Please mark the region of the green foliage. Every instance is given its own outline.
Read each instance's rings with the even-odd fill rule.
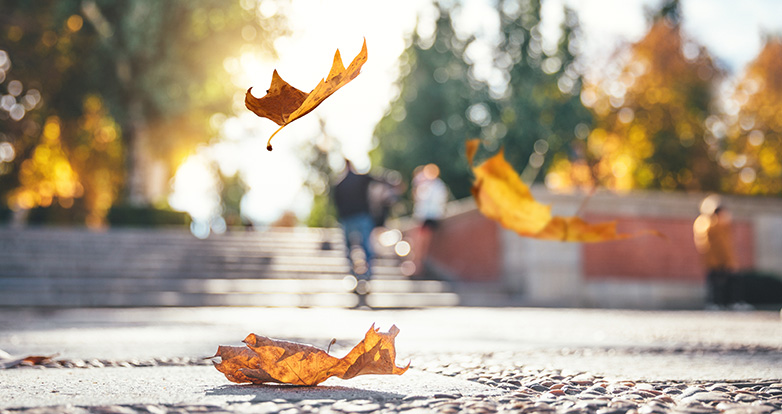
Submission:
[[[219,173],[221,188],[220,196],[222,203],[222,216],[229,227],[240,226],[247,220],[241,214],[241,201],[249,187],[244,181],[238,172],[231,176],[224,175],[220,169],[216,168]]]
[[[186,213],[163,209],[158,209],[150,207],[140,207],[125,205],[111,207],[107,218],[110,225],[121,227],[150,227],[173,226],[181,226],[189,224],[190,218]]]
[[[149,227],[184,226],[190,224],[190,219],[187,213],[179,212],[166,209],[159,209],[151,207],[139,207],[127,205],[119,205],[111,207],[106,218],[108,224],[114,227]],[[86,208],[76,205],[70,208],[64,208],[56,203],[47,207],[38,207],[28,210],[26,222],[33,225],[70,224],[83,222],[87,220]],[[12,210],[0,210],[0,222],[11,222]],[[83,202],[79,200],[75,204]]]
[[[403,77],[400,81],[401,93],[374,131],[378,146],[372,157],[385,167],[400,171],[409,183],[414,167],[434,161],[440,168],[442,177],[456,198],[469,197],[471,177],[464,154],[465,139],[480,138],[489,150],[496,150],[501,146],[505,148],[507,158],[528,182],[540,177],[537,172],[546,165],[554,153],[576,151],[571,146],[577,124],[591,125],[591,115],[580,102],[581,76],[576,64],[576,38],[579,34],[578,20],[573,10],[567,10],[562,37],[556,50],[545,54],[539,29],[540,17],[540,1],[505,1],[499,7],[501,40],[494,50],[494,67],[507,79],[507,83],[488,85],[475,79],[465,51],[477,40],[473,37],[462,40],[455,34],[451,21],[451,11],[441,8],[433,42],[414,37],[403,58]]]
[[[506,159],[520,171],[524,180],[529,182],[543,177],[537,173],[549,164],[554,153],[576,153],[578,142],[574,142],[576,126],[590,127],[592,120],[591,115],[579,100],[582,84],[581,72],[576,64],[577,38],[580,34],[578,19],[574,11],[566,8],[561,37],[555,50],[545,52],[540,31],[540,2],[528,2],[507,2],[500,12],[503,40],[498,48],[495,60],[499,62],[512,62],[507,71],[509,79],[507,90],[492,106],[494,117],[499,121],[494,134],[485,134],[485,140],[490,148],[495,148],[501,145],[506,149]],[[512,3],[517,7],[506,7]]]
[[[341,157],[341,147],[338,141],[334,139],[326,132],[324,119],[320,119],[320,135],[315,142],[305,142],[298,152],[303,155],[302,160],[308,172],[304,185],[313,194],[313,204],[309,215],[305,221],[309,227],[333,227],[338,225],[337,212],[330,193],[332,181],[337,174],[332,167],[332,161],[337,157]]]
[[[403,71],[407,72],[401,80],[401,93],[375,129],[377,148],[372,156],[383,166],[400,172],[407,183],[411,181],[413,170],[420,165],[435,163],[440,167],[442,178],[457,198],[469,195],[470,177],[467,164],[457,160],[464,160],[464,141],[480,134],[480,126],[467,119],[470,106],[482,101],[481,97],[486,95],[486,88],[471,77],[469,65],[465,61],[464,55],[467,42],[461,41],[455,36],[448,11],[441,9],[434,40],[422,39],[415,34],[403,57]]]
[[[310,227],[334,227],[338,225],[337,214],[336,209],[332,200],[328,194],[316,194],[313,199],[313,204],[309,215],[305,224]]]

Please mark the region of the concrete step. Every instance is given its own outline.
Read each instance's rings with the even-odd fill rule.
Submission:
[[[336,229],[304,229],[290,230],[275,228],[262,231],[234,232],[229,232],[222,234],[214,234],[206,239],[198,239],[184,229],[131,229],[123,228],[113,229],[103,232],[94,232],[79,228],[57,228],[51,227],[41,228],[32,227],[22,229],[0,228],[0,241],[11,238],[20,242],[44,240],[48,242],[65,242],[78,244],[109,239],[116,242],[134,242],[138,240],[151,242],[168,243],[174,241],[184,241],[193,244],[205,245],[231,243],[237,244],[258,243],[263,244],[274,243],[342,243],[344,239],[342,232]]]
[[[91,233],[78,230],[69,231],[61,230],[32,230],[12,231],[8,229],[0,229],[0,252],[25,252],[32,254],[43,251],[49,254],[76,254],[91,257],[116,254],[135,255],[147,252],[160,255],[199,253],[214,256],[278,255],[282,253],[288,256],[306,255],[316,251],[321,256],[341,257],[344,249],[342,236],[323,237],[311,234],[294,237],[287,233],[269,232],[273,235],[254,232],[250,234],[227,234],[204,240],[200,240],[185,232],[172,233],[164,230],[159,233],[153,230],[140,231],[136,230],[114,230],[104,233]]]
[[[352,291],[351,281],[343,278],[317,279],[143,279],[66,278],[39,278],[24,277],[20,278],[3,278],[3,293],[16,292],[22,294],[50,293],[112,292],[135,293],[157,291],[173,291],[185,293],[224,294],[235,293],[304,293],[308,294],[321,293],[343,293]],[[379,293],[439,293],[450,292],[451,288],[446,282],[431,280],[422,280],[418,281],[386,279],[370,280],[371,291]]]
[[[273,229],[249,232],[231,232],[199,240],[183,229],[112,229],[103,233],[93,233],[83,229],[53,228],[12,229],[0,227],[0,307],[29,306],[42,307],[215,306],[354,306],[360,302],[344,279],[349,272],[342,232],[338,229]],[[449,284],[439,281],[411,281],[403,276],[399,266],[400,260],[390,249],[378,249],[380,256],[372,261],[373,279],[363,302],[374,307],[403,307],[448,306],[458,304],[459,299]]]
[[[111,239],[104,239],[94,240],[88,243],[65,242],[41,240],[29,241],[22,241],[6,239],[0,246],[4,250],[10,250],[34,252],[40,251],[41,247],[46,246],[51,253],[65,254],[70,253],[99,254],[110,254],[116,252],[190,252],[194,251],[207,252],[214,255],[256,255],[284,253],[295,256],[299,252],[319,251],[326,255],[338,256],[344,249],[341,245],[337,246],[332,245],[328,248],[324,249],[321,243],[279,243],[275,242],[264,244],[225,244],[217,245],[192,243],[191,241],[178,240],[162,242],[157,242],[150,240],[119,241]]]
[[[176,291],[132,293],[122,292],[80,293],[66,292],[58,293],[50,292],[32,296],[4,292],[0,293],[0,306],[11,307],[61,308],[66,307],[193,307],[210,306],[307,307],[353,307],[359,305],[359,297],[351,293],[234,293],[220,294],[186,293]],[[366,294],[366,305],[375,308],[409,308],[459,305],[459,296],[453,293],[380,293]]]
[[[62,278],[77,278],[81,277],[115,279],[149,279],[164,278],[183,279],[194,278],[198,279],[213,278],[238,279],[248,278],[263,279],[317,279],[341,277],[350,272],[347,264],[340,266],[270,264],[263,266],[242,267],[216,264],[198,266],[191,264],[156,266],[148,264],[130,266],[117,264],[97,266],[88,263],[69,265],[48,264],[43,262],[23,266],[4,263],[0,272],[0,278],[13,277]],[[393,277],[398,278],[403,277],[398,266],[372,266],[373,275],[377,278]]]
[[[193,267],[198,266],[230,266],[236,268],[248,268],[273,265],[284,267],[306,267],[321,266],[325,268],[340,267],[345,267],[349,264],[344,254],[334,255],[323,255],[318,252],[308,252],[311,254],[291,255],[283,254],[271,255],[267,254],[243,255],[219,255],[208,252],[195,252],[191,255],[175,256],[161,252],[148,252],[141,254],[128,251],[115,252],[111,255],[100,256],[89,252],[77,253],[62,253],[42,251],[37,252],[23,251],[2,251],[0,255],[0,262],[8,266],[29,266],[54,264],[79,268],[89,267],[94,268],[111,267],[115,265],[130,266],[141,268],[165,268],[169,267],[180,268],[184,265]],[[382,257],[373,260],[373,265],[383,267],[390,267],[398,264],[398,258]]]
[[[138,239],[139,240],[120,240],[107,238],[92,240],[88,242],[80,242],[53,240],[0,240],[0,248],[24,251],[38,251],[41,246],[48,246],[52,252],[94,252],[104,254],[119,251],[205,251],[217,254],[264,254],[282,252],[287,252],[291,255],[295,255],[299,251],[320,251],[335,254],[344,250],[343,245],[331,244],[325,246],[319,242],[298,242],[284,243],[280,242],[258,243],[228,243],[214,244],[184,240],[159,241]]]

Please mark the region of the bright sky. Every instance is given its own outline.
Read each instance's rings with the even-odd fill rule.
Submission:
[[[241,107],[237,109],[240,115],[225,121],[221,130],[225,138],[222,143],[203,150],[187,167],[191,171],[210,157],[217,159],[225,172],[240,171],[251,188],[243,202],[243,211],[258,222],[271,222],[289,209],[304,219],[311,205],[311,196],[302,190],[301,183],[307,173],[297,155],[304,142],[315,140],[320,134],[319,120],[324,120],[327,134],[340,142],[345,155],[361,169],[369,168],[368,152],[372,147],[373,130],[397,92],[398,59],[405,47],[405,40],[414,29],[420,15],[419,32],[431,31],[436,12],[429,0],[396,0],[392,2],[378,2],[363,0],[293,0],[280,2],[279,8],[268,1],[263,2],[265,14],[283,13],[289,23],[291,36],[276,40],[275,48],[279,55],[275,61],[262,61],[250,53],[226,63],[226,67],[235,72],[238,97],[251,85],[262,95],[269,85],[272,72],[276,68],[282,78],[298,89],[309,92],[328,72],[336,49],[340,50],[345,66],[359,53],[364,37],[367,41],[368,60],[357,78],[330,97],[311,113],[287,126],[274,137],[274,152],[265,151],[266,140],[278,128],[272,121],[258,117]],[[698,42],[704,45],[733,72],[737,72],[759,52],[762,31],[782,32],[782,0],[682,0],[685,32]],[[585,34],[583,51],[595,67],[605,64],[617,47],[638,40],[647,30],[643,7],[658,7],[659,0],[543,0],[543,39],[554,43],[559,34],[563,4],[569,5],[577,11]],[[499,25],[491,6],[493,0],[466,0],[466,8],[455,23],[458,30],[490,32]],[[213,194],[197,194],[185,174],[179,174],[173,185],[177,190],[171,200],[172,207],[206,216],[215,199]],[[477,56],[486,55],[477,49]]]

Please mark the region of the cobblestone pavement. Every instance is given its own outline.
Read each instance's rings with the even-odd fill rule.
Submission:
[[[182,375],[208,378],[209,385],[195,391],[204,398],[147,402],[104,402],[76,405],[50,404],[0,405],[0,413],[292,413],[322,412],[345,413],[484,413],[507,412],[558,414],[652,414],[675,413],[782,414],[782,324],[777,313],[725,313],[693,312],[687,313],[521,309],[517,310],[455,309],[380,313],[364,312],[321,311],[332,321],[328,330],[322,323],[305,324],[317,311],[251,310],[138,312],[105,311],[99,314],[51,314],[45,318],[0,312],[0,317],[16,316],[16,322],[0,322],[0,348],[17,352],[27,346],[37,351],[58,350],[62,355],[43,367],[20,367],[0,372],[0,402],[14,383],[27,377],[31,387],[49,374],[90,379],[98,373],[122,372],[125,378],[176,369]],[[246,322],[225,320],[225,332],[211,322],[244,313],[256,318],[286,317],[281,321],[261,323],[271,337],[308,338],[310,343],[326,343],[327,332],[336,331],[336,337],[366,324],[367,317],[385,322],[392,318],[402,330],[398,339],[399,361],[412,360],[411,371],[400,377],[376,377],[330,382],[316,388],[240,385],[224,382],[203,357],[235,331],[246,333]],[[112,356],[111,344],[121,342],[125,358]],[[140,329],[150,329],[151,338],[137,338]],[[351,341],[339,341],[337,353],[349,347]],[[106,341],[102,345],[92,343],[100,333]],[[176,371],[165,371],[173,380]],[[171,393],[180,392],[171,384]]]
[[[1,414],[22,413],[192,413],[297,413],[320,412],[351,413],[455,413],[459,412],[480,413],[508,412],[566,414],[650,414],[677,413],[782,414],[782,380],[724,381],[641,381],[608,379],[604,376],[578,371],[530,367],[508,358],[513,355],[475,354],[448,354],[426,360],[411,370],[456,378],[484,385],[486,392],[464,395],[459,392],[403,395],[378,392],[354,392],[351,398],[346,398],[330,386],[313,398],[285,398],[263,399],[263,388],[272,388],[277,395],[285,395],[285,386],[226,385],[223,390],[260,397],[249,401],[217,404],[136,404],[102,405],[82,407],[65,405],[0,410]],[[143,361],[75,360],[59,360],[44,367],[16,367],[20,370],[75,369],[105,369],[109,367],[135,367],[138,371],[150,366],[188,366],[205,364],[204,360],[182,358]],[[289,387],[293,394],[299,387]]]

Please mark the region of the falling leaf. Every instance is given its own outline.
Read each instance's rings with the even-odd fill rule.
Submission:
[[[502,150],[477,167],[472,164],[479,145],[479,140],[475,139],[467,142],[467,157],[476,178],[471,189],[479,209],[483,215],[498,222],[504,227],[514,231],[522,236],[540,239],[573,242],[598,242],[624,239],[644,234],[654,234],[662,236],[658,231],[650,230],[634,234],[621,234],[616,232],[616,222],[607,222],[591,224],[577,217],[568,217],[552,216],[550,206],[542,204],[535,200],[528,187],[522,181],[517,173],[505,159]]]
[[[331,69],[327,77],[321,80],[315,88],[309,93],[302,92],[284,81],[275,70],[272,76],[272,81],[266,95],[260,98],[255,98],[251,93],[252,87],[246,92],[245,103],[246,107],[258,116],[267,118],[281,126],[272,134],[267,143],[267,150],[272,151],[271,140],[284,126],[309,113],[337,90],[358,76],[361,68],[367,60],[366,38],[364,42],[360,52],[345,69],[339,50],[336,51]]]
[[[238,383],[281,383],[310,386],[316,385],[333,376],[345,379],[349,379],[359,375],[374,374],[403,374],[410,366],[402,368],[395,365],[396,354],[394,340],[399,331],[396,326],[392,326],[387,333],[382,333],[372,325],[364,339],[342,358],[337,358],[320,349],[313,346],[250,334],[243,340],[247,347],[219,346],[217,352],[213,358],[220,357],[221,361],[215,363],[215,367],[231,381]]]

